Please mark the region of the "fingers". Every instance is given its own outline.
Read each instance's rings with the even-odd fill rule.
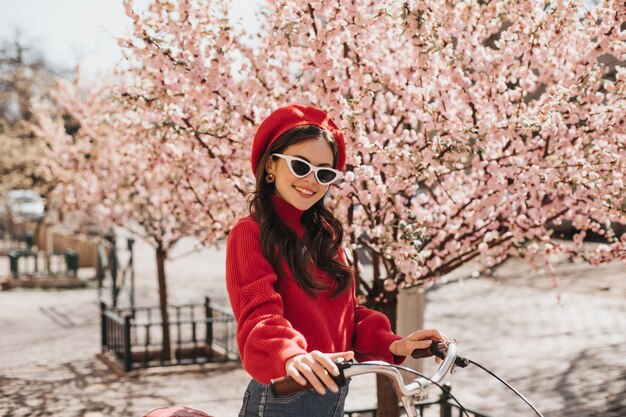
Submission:
[[[301,374],[298,369],[297,365],[301,359],[304,355],[298,355],[291,358],[286,362],[285,367],[287,375],[289,376],[299,384],[302,385],[306,385],[307,381]]]
[[[285,367],[288,375],[301,385],[305,385],[307,380],[320,395],[326,394],[326,387],[334,392],[338,392],[339,388],[331,376],[335,376],[339,375],[339,370],[333,360],[340,358],[351,358],[355,354],[352,352],[342,352],[331,354],[325,354],[318,351],[314,351],[307,354],[299,355],[288,360]]]
[[[423,329],[414,332],[407,337],[407,339],[414,340],[423,340],[427,339],[432,340],[442,340],[446,342],[448,341],[448,338],[437,329]]]
[[[354,358],[354,352],[352,351],[346,351],[344,352],[339,352],[327,354],[328,357],[333,361],[334,361],[341,358],[345,359],[346,361],[353,360]]]
[[[440,340],[446,342],[449,340],[446,336],[436,329],[422,329],[424,330],[419,330],[412,333],[408,336],[400,340],[393,342],[390,346],[390,352],[399,356],[407,356],[413,353],[417,349],[426,349],[430,347],[434,340]]]
[[[413,340],[407,339],[406,342],[407,342],[407,346],[411,351],[411,352],[416,349],[425,349],[430,347],[432,343],[432,340],[428,339],[429,340]]]
[[[319,374],[324,372],[320,368],[320,367],[310,355],[305,355],[301,361],[296,362],[295,366],[301,374],[312,386],[318,393],[322,395],[326,392],[323,384],[318,377]]]
[[[314,360],[311,366],[315,373],[315,374],[320,381],[333,392],[338,392],[339,388],[329,374],[335,376],[339,376],[339,370],[333,361],[329,356],[318,351],[311,352],[311,356]],[[325,392],[324,388],[321,391],[317,390],[322,394],[326,393]]]
[[[421,348],[429,347],[433,340],[441,340],[448,343],[449,339],[442,333],[436,329],[422,329],[424,330],[419,330],[413,333],[407,337],[407,339],[414,340],[423,340],[428,343],[427,345]],[[440,358],[435,356],[435,362],[439,365],[442,361]],[[425,339],[431,339],[429,340],[424,340]]]

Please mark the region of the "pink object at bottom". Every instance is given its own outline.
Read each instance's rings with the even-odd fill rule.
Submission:
[[[144,417],[212,417],[201,411],[194,409],[182,406],[169,406],[155,409],[146,414]]]

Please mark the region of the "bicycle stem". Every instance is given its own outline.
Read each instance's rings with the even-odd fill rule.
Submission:
[[[398,369],[383,361],[369,361],[358,364],[353,364],[349,367],[343,369],[343,373],[346,378],[359,375],[373,373],[385,375],[390,378],[395,391],[403,397],[419,397],[424,395],[430,386],[439,382],[447,375],[454,365],[457,351],[456,344],[451,343],[447,346],[448,352],[435,374],[429,379],[421,377],[416,378],[405,386],[403,378]]]

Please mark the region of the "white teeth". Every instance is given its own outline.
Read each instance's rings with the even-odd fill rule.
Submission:
[[[303,194],[309,195],[313,195],[314,193],[311,191],[298,187],[294,187],[296,190]]]

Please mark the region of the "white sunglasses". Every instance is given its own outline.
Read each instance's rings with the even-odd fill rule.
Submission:
[[[294,156],[275,153],[271,156],[281,158],[287,161],[287,164],[292,174],[298,178],[305,178],[312,170],[315,174],[315,177],[318,182],[323,185],[329,185],[341,179],[343,175],[341,171],[326,167],[317,167],[302,159]]]

